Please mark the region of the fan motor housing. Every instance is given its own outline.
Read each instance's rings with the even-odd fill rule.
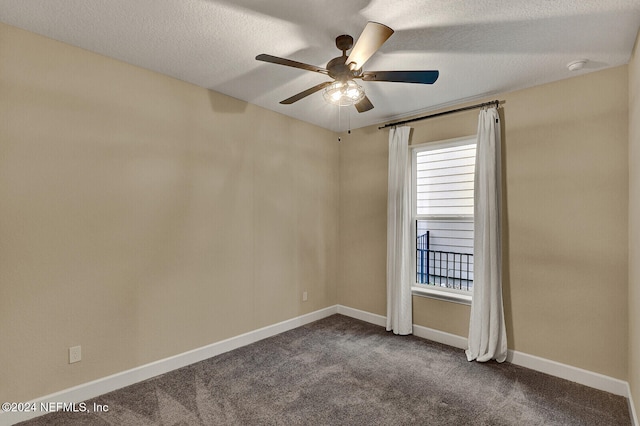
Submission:
[[[345,81],[354,77],[353,73],[346,64],[347,56],[341,56],[332,59],[326,66],[329,76],[337,80]]]

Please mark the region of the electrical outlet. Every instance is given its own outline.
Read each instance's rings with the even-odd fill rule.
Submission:
[[[81,346],[75,346],[69,348],[69,363],[75,363],[81,361]]]
[[[302,300],[303,302],[308,300],[308,296],[307,291],[304,291],[302,296]]]

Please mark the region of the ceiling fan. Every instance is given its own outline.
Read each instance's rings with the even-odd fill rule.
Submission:
[[[369,21],[365,27],[357,42],[353,45],[353,38],[349,35],[341,35],[336,38],[336,47],[342,51],[342,55],[330,60],[324,68],[266,54],[255,56],[257,60],[302,69],[327,75],[335,80],[321,83],[280,102],[282,104],[291,104],[319,91],[324,89],[324,97],[328,102],[341,106],[354,105],[359,113],[370,110],[374,107],[361,86],[353,80],[394,82],[428,84],[433,84],[439,76],[439,71],[435,70],[411,71],[363,71],[362,67],[365,63],[386,41],[394,33],[392,29],[382,24]],[[348,57],[346,52],[353,47]]]

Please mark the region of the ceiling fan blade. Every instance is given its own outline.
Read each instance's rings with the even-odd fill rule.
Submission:
[[[280,104],[291,104],[300,100],[314,93],[319,91],[333,83],[333,80],[328,82],[324,82],[310,88],[280,102]]]
[[[362,113],[370,110],[374,108],[373,104],[371,102],[367,96],[365,96],[361,101],[354,105],[359,113]]]
[[[394,30],[382,24],[370,21],[367,24],[362,33],[356,42],[346,62],[351,68],[352,70],[361,69],[364,64],[385,42],[389,37],[393,34]]]
[[[432,84],[439,78],[439,71],[435,70],[424,71],[368,71],[363,73],[362,78],[365,81],[375,81],[398,82],[411,83],[428,84]]]
[[[303,63],[295,61],[266,54],[261,54],[256,56],[256,60],[272,63],[292,67],[302,69],[325,74],[328,74],[328,70],[316,66]]]

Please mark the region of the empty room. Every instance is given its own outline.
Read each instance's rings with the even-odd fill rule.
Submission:
[[[327,424],[640,425],[640,4],[637,0],[529,1],[356,0],[352,1],[159,0],[0,0],[0,425]]]

